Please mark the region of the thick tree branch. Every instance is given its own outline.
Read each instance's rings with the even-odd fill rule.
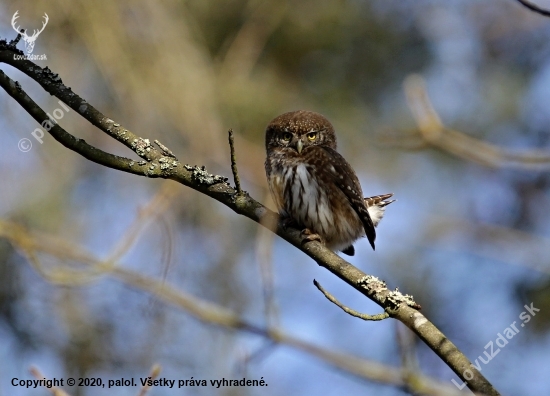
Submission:
[[[302,245],[299,229],[284,228],[278,220],[278,215],[245,194],[240,194],[227,183],[224,177],[209,174],[203,167],[183,165],[172,157],[165,156],[145,139],[139,137],[104,115],[61,83],[61,79],[47,68],[43,69],[32,62],[25,60],[16,60],[13,56],[19,52],[4,41],[0,41],[0,62],[9,64],[23,72],[36,81],[48,92],[64,102],[105,133],[124,144],[145,161],[133,165],[130,160],[110,155],[88,145],[58,127],[51,128],[50,132],[54,138],[70,149],[93,161],[112,168],[149,177],[160,177],[177,181],[221,202],[239,214],[245,216],[262,225],[278,224],[272,231],[305,253],[319,264],[379,305],[394,318],[402,322],[416,334],[465,382],[472,391],[488,395],[495,395],[499,394],[458,348],[439,331],[436,326],[410,305],[410,300],[397,291],[389,291],[383,283],[364,273],[316,241]],[[15,100],[39,122],[45,121],[45,114],[16,83],[1,72],[0,84]],[[466,379],[463,372],[468,369],[473,374],[472,378]]]

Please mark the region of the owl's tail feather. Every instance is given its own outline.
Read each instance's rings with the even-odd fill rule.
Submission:
[[[393,192],[388,194],[386,194],[369,197],[364,198],[365,203],[367,207],[369,214],[375,227],[379,224],[383,217],[385,212],[386,206],[396,201],[394,200],[387,200],[393,196]]]
[[[367,207],[368,212],[375,227],[379,224],[385,213],[386,206],[396,201],[397,200],[387,200],[393,196],[392,192],[388,194],[380,195],[364,198],[364,201]],[[350,246],[342,250],[342,253],[351,256],[355,255],[355,250],[353,245]]]

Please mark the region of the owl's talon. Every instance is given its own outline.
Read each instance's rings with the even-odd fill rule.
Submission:
[[[320,235],[312,232],[312,231],[306,228],[301,231],[302,244],[313,241],[317,241],[323,244],[324,244],[324,242]]]

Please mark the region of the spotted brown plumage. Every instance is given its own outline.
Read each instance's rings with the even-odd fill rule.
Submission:
[[[375,226],[383,216],[385,206],[394,201],[386,201],[392,194],[373,197],[365,199],[357,176],[349,164],[336,150],[336,138],[333,126],[326,118],[317,113],[302,110],[283,114],[271,121],[266,130],[266,146],[267,156],[265,164],[269,187],[280,214],[305,228],[304,235],[308,235],[307,240],[320,239],[329,249],[338,250],[351,255],[355,252],[352,243],[362,236],[366,236],[374,250],[376,237]],[[375,222],[370,216],[376,217]]]

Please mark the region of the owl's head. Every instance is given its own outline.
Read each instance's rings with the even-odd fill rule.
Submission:
[[[282,114],[271,121],[266,128],[266,149],[284,148],[292,150],[299,154],[304,150],[311,146],[327,146],[336,150],[336,139],[334,129],[332,125],[325,117],[318,113],[302,110]]]

